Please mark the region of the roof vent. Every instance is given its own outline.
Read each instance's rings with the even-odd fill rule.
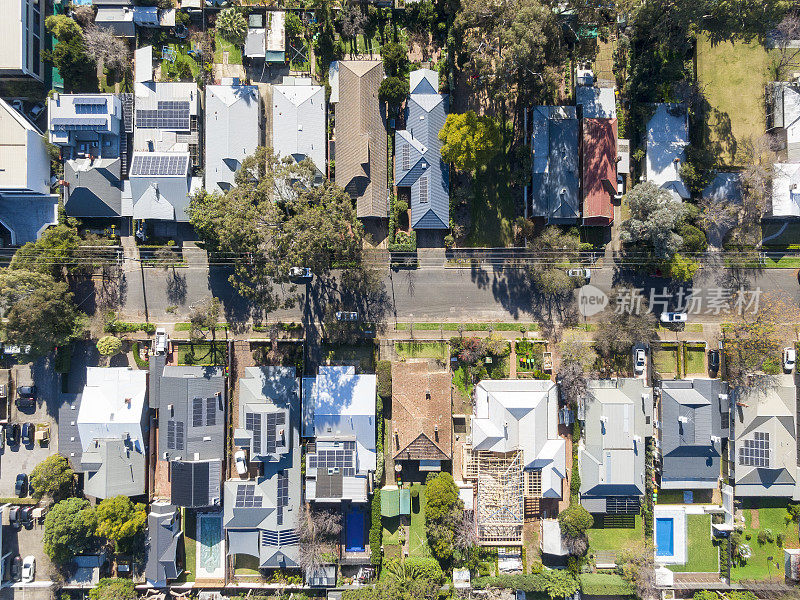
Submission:
[[[711,436],[711,438],[710,438],[712,443],[716,443],[718,444],[722,442],[721,437],[717,436]]]
[[[688,417],[682,415],[678,417],[678,421],[681,423],[688,423]]]
[[[722,401],[728,401],[729,397],[728,394],[719,394],[719,400]]]

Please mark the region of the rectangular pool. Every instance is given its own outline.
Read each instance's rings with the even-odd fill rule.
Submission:
[[[655,526],[656,540],[656,556],[674,556],[674,518],[657,518]]]
[[[346,514],[345,525],[345,530],[346,546],[345,548],[347,552],[365,552],[365,534],[364,527],[365,521],[363,512],[358,510],[352,510]]]

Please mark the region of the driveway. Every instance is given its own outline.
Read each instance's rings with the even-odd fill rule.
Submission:
[[[44,582],[51,580],[58,580],[58,574],[56,569],[45,553],[43,547],[43,524],[34,524],[31,529],[22,528],[18,529],[10,526],[3,526],[3,554],[10,553],[12,558],[17,554],[23,559],[29,555],[33,555],[36,560],[35,583]],[[15,584],[23,588],[25,593],[21,594],[22,590],[17,590],[17,597],[28,600],[32,597],[28,595],[30,585]]]

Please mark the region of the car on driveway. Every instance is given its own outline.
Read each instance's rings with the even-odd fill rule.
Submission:
[[[567,275],[572,278],[579,278],[584,280],[589,281],[591,277],[591,269],[587,268],[573,268],[566,271]]]
[[[687,322],[688,318],[688,314],[684,312],[665,312],[660,314],[660,321],[664,323],[683,323]]]
[[[786,347],[783,351],[783,367],[785,371],[790,373],[794,370],[796,363],[796,350],[792,347]]]
[[[21,437],[23,445],[30,445],[33,443],[35,435],[35,427],[33,423],[27,422],[22,425]]]
[[[17,581],[20,579],[21,575],[22,560],[20,556],[16,554],[11,562],[11,574],[12,580]]]
[[[246,474],[248,470],[245,452],[244,450],[238,450],[234,455],[235,465],[237,473],[241,478]]]
[[[11,506],[8,513],[10,525],[16,528],[18,528],[20,525],[19,515],[20,507],[16,506]]]
[[[292,280],[306,281],[312,279],[313,274],[310,268],[306,267],[291,267],[289,271],[289,275]]]
[[[29,399],[35,399],[37,390],[35,384],[30,386],[22,386],[17,389],[17,393],[19,397]]]
[[[22,565],[22,572],[21,576],[23,582],[28,583],[33,582],[35,577],[35,572],[36,568],[35,557],[31,555],[24,557]]]
[[[157,328],[155,334],[155,346],[154,350],[156,354],[165,354],[167,346],[168,339],[165,328]]]
[[[32,506],[25,506],[20,509],[19,516],[19,521],[21,525],[25,526],[26,529],[31,529],[33,525],[33,510],[34,510]]]
[[[635,374],[639,375],[643,373],[646,365],[646,351],[642,348],[636,348],[634,355],[634,362]]]
[[[349,312],[337,311],[336,314],[336,319],[339,321],[358,321],[358,312]]]
[[[14,423],[6,425],[7,441],[10,446],[14,446],[19,445],[20,441],[20,427],[18,423]]]
[[[710,350],[708,354],[708,366],[710,373],[716,374],[720,367],[720,354],[719,350]]]
[[[21,473],[17,475],[15,483],[15,494],[19,497],[24,497],[27,493],[27,487],[28,479],[27,474]]]

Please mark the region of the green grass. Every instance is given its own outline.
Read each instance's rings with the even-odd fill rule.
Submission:
[[[477,247],[505,247],[513,244],[513,236],[512,227],[515,216],[515,203],[509,184],[511,178],[510,167],[502,151],[493,162],[477,172],[474,179],[473,192],[470,200],[471,226],[466,241],[466,246]]]
[[[218,34],[215,37],[215,45],[214,62],[217,64],[223,64],[223,52],[228,50],[228,64],[242,64],[242,58],[241,49],[235,45],[222,39]]]
[[[800,257],[792,256],[783,256],[776,259],[775,258],[765,257],[764,262],[764,268],[780,268],[795,269],[800,268]]]
[[[677,349],[673,348],[665,348],[654,350],[653,357],[653,361],[657,372],[662,374],[669,373],[678,374],[677,359]]]
[[[218,341],[213,344],[210,342],[201,342],[197,343],[191,342],[174,344],[174,351],[178,365],[224,366],[227,365],[227,343]],[[194,358],[187,358],[191,355]]]
[[[384,545],[399,544],[399,517],[382,517],[382,523],[383,531],[382,540]]]
[[[639,515],[635,515],[634,528],[598,527],[594,527],[588,530],[587,534],[589,542],[589,552],[592,553],[602,551],[614,552],[618,553],[621,551],[634,545],[643,543],[644,539],[642,517]]]
[[[355,365],[359,373],[375,373],[375,356],[374,347],[371,343],[360,345],[341,345],[323,344],[322,349],[324,359],[328,364],[347,365]]]
[[[419,495],[418,512],[414,512],[415,501],[412,498],[411,522],[409,534],[409,557],[426,557],[431,555],[427,542],[425,527],[425,510],[426,502],[425,485],[417,483],[412,485],[412,489],[419,489]]]
[[[762,238],[771,238],[765,244],[767,251],[772,246],[785,247],[800,242],[800,223],[764,222],[761,224]],[[779,233],[781,234],[776,237],[772,237]]]
[[[775,542],[762,545],[757,542],[759,530],[770,529],[775,537],[779,532],[785,536],[784,545],[788,547],[798,547],[797,525],[788,525],[784,519],[787,502],[779,500],[773,501],[765,499],[757,499],[758,504],[759,528],[754,529],[752,525],[752,512],[750,508],[744,508],[745,527],[742,533],[741,543],[750,545],[752,555],[745,565],[731,567],[731,582],[739,581],[744,579],[761,580],[770,578],[783,580],[783,549],[778,547]],[[768,566],[767,559],[770,555],[774,558],[772,565]],[[774,561],[780,562],[780,567],[776,569]],[[748,534],[752,537],[749,541],[745,538]],[[751,506],[746,500],[745,507]]]
[[[711,515],[687,515],[688,545],[688,563],[684,565],[668,566],[673,572],[702,572],[707,573],[718,572],[719,568],[718,561],[718,548],[711,543]]]
[[[399,357],[406,359],[413,358],[425,358],[446,360],[448,356],[448,347],[446,343],[440,342],[395,342],[395,350]]]
[[[729,165],[741,164],[741,152],[745,139],[750,138],[754,141],[764,134],[764,108],[763,101],[764,87],[769,75],[769,55],[763,46],[757,42],[723,42],[713,45],[705,35],[699,35],[697,42],[697,78],[708,104],[705,116],[706,127],[705,136],[707,146],[712,150],[722,164]]]
[[[499,323],[492,322],[482,323],[455,323],[423,322],[421,323],[413,322],[413,331],[432,331],[441,330],[451,332],[457,332],[460,328],[464,331],[522,331],[523,327],[527,331],[534,331],[538,330],[538,323],[511,322]],[[411,329],[411,323],[398,322],[395,326],[395,331],[407,331]]]
[[[179,332],[187,332],[191,330],[191,323],[185,322],[177,322],[174,327],[174,331]],[[218,323],[215,328],[218,331],[224,331],[230,329],[230,325],[226,323]],[[210,328],[206,327],[202,327],[202,331],[210,331]]]
[[[658,490],[657,504],[684,504],[684,490]],[[693,490],[693,504],[712,504],[712,495],[713,495],[711,490]]]
[[[544,367],[543,360],[543,354],[546,349],[546,343],[542,342],[531,342],[526,340],[516,341],[517,367],[517,371],[529,371],[536,370],[543,371]],[[534,361],[530,366],[526,361],[520,362],[520,359],[527,359]]]
[[[179,583],[192,582],[195,580],[196,568],[196,552],[197,546],[196,539],[196,515],[195,511],[187,509],[183,509],[183,525],[185,556],[185,568],[184,572],[178,580]]]
[[[705,348],[703,347],[684,345],[684,356],[685,374],[704,374],[706,370],[705,367]]]

